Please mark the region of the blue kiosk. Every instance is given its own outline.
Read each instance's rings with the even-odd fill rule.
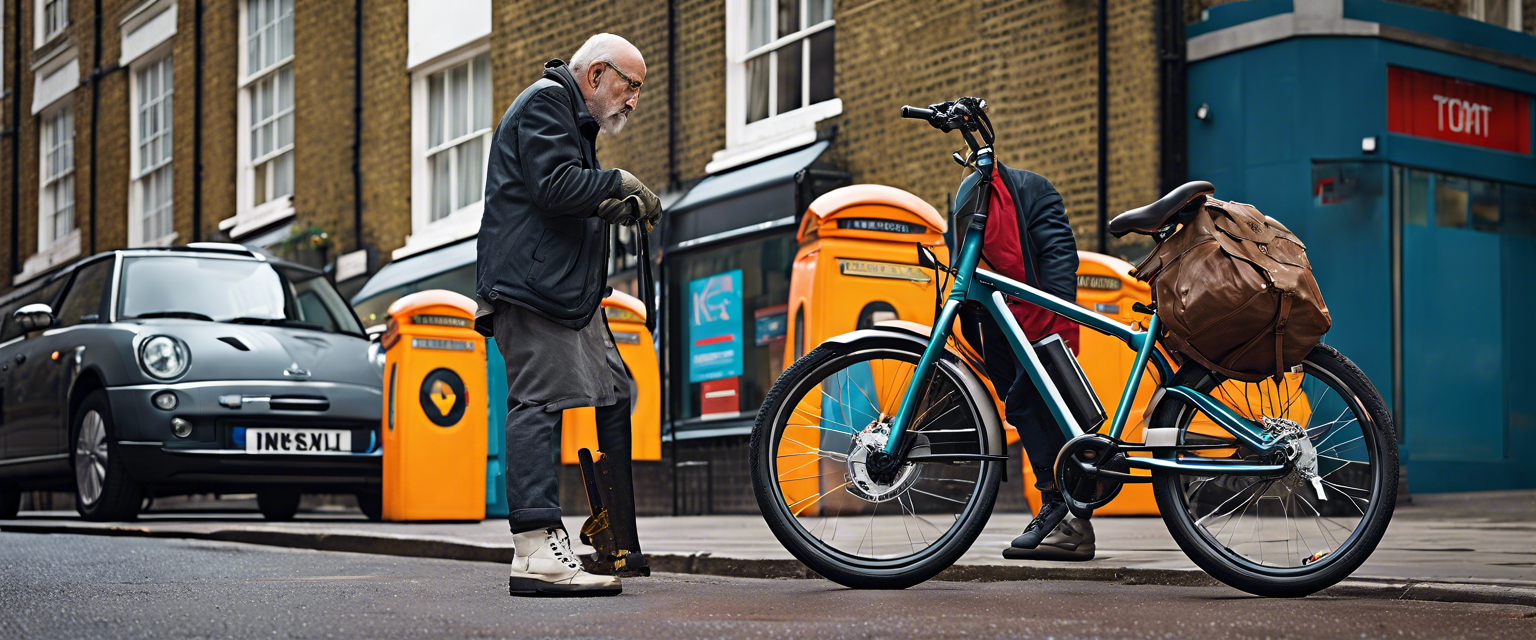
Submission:
[[[1521,311],[1536,293],[1536,158],[1532,155],[1533,97],[1536,92],[1536,37],[1482,22],[1380,0],[1252,0],[1212,8],[1187,31],[1189,176],[1215,183],[1218,197],[1252,203],[1286,224],[1304,240],[1335,323],[1325,340],[1353,358],[1379,386],[1395,416],[1409,487],[1414,493],[1536,488],[1536,392],[1536,334]]]

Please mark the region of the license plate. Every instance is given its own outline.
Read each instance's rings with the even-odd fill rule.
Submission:
[[[334,454],[352,454],[351,432],[343,430],[294,429],[282,428],[251,428],[246,431],[245,445],[247,453],[275,453],[317,455]]]

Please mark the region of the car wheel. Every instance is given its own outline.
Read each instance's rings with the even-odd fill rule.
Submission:
[[[19,490],[11,488],[0,488],[0,519],[11,519],[16,518],[19,512],[21,493]]]
[[[257,494],[257,500],[258,508],[266,519],[270,521],[285,521],[293,519],[298,510],[301,496],[297,491],[277,489],[260,491]]]
[[[121,450],[114,439],[115,426],[105,392],[97,390],[88,395],[75,413],[71,430],[73,446],[71,460],[74,473],[77,512],[86,520],[97,521],[134,520],[138,515],[144,496],[142,486],[129,477],[120,454]]]
[[[361,491],[356,494],[359,507],[368,520],[373,521],[380,521],[383,519],[382,512],[382,497],[380,489],[376,489]]]

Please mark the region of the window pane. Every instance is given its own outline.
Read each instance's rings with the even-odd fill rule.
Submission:
[[[263,22],[262,0],[247,0],[247,73],[257,71],[263,67],[261,55],[261,42],[260,33]]]
[[[293,173],[293,152],[287,152],[275,159],[273,199],[292,195]]]
[[[449,73],[449,92],[448,111],[450,129],[448,139],[454,139],[468,134],[468,64],[451,69]]]
[[[483,196],[482,174],[483,138],[474,138],[456,148],[455,152],[459,154],[457,163],[459,175],[457,180],[458,190],[456,205],[456,209],[480,201]]]
[[[270,199],[268,172],[271,162],[267,162],[256,166],[254,169],[254,178],[253,205],[260,205],[266,202]]]
[[[808,104],[814,104],[835,98],[834,87],[834,28],[828,28],[809,37],[809,76],[810,94]]]
[[[1435,209],[1436,225],[1441,227],[1462,228],[1466,227],[1469,198],[1468,185],[1466,178],[1437,175],[1435,183]]]
[[[749,123],[768,117],[769,88],[769,56],[774,54],[765,54],[749,60],[746,62],[747,87],[746,119]]]
[[[1473,229],[1494,232],[1498,231],[1500,202],[1499,193],[1499,185],[1493,183],[1477,180],[1471,181],[1471,199],[1470,206]]]
[[[748,20],[748,51],[753,50],[766,44],[770,41],[771,25],[771,9],[773,0],[750,0]]]
[[[289,110],[293,108],[294,104],[293,77],[293,68],[290,64],[277,73],[278,96],[277,107],[280,110]]]
[[[799,108],[802,104],[801,81],[802,42],[795,42],[778,50],[775,54],[777,58],[777,101],[775,113],[779,114]]]
[[[1536,238],[1536,189],[1510,186],[1503,187],[1502,228],[1503,232],[1520,236]]]
[[[778,0],[777,34],[780,38],[800,30],[800,0]]]
[[[277,33],[278,45],[274,47],[277,51],[276,60],[292,55],[293,51],[293,0],[281,0],[281,7],[280,11],[281,19]]]
[[[824,21],[833,19],[833,0],[807,0],[807,27],[812,26]]]
[[[1404,224],[1427,226],[1429,222],[1429,173],[1421,171],[1406,171],[1407,178],[1403,187],[1402,195],[1403,199],[1403,218]]]
[[[435,74],[428,77],[428,148],[435,147],[443,143],[443,130],[444,74]]]
[[[474,111],[473,128],[477,130],[491,127],[491,117],[492,101],[490,65],[488,54],[482,54],[474,59],[473,80],[473,107]]]
[[[293,144],[293,121],[294,115],[290,112],[280,117],[276,122],[276,138],[275,148],[281,148]]]
[[[450,211],[450,166],[449,157],[452,153],[444,151],[429,158],[431,174],[431,197],[430,220],[434,221],[445,217]]]

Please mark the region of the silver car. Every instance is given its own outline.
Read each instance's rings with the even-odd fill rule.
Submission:
[[[145,497],[206,492],[256,492],[262,512],[270,519],[292,518],[302,492],[355,493],[366,514],[377,519],[380,510],[382,349],[365,335],[356,316],[319,270],[258,255],[237,245],[198,243],[181,247],[111,251],[84,259],[0,300],[0,506],[0,517],[15,517],[21,491],[33,489],[74,490],[78,513],[90,520],[128,520],[137,516]]]

